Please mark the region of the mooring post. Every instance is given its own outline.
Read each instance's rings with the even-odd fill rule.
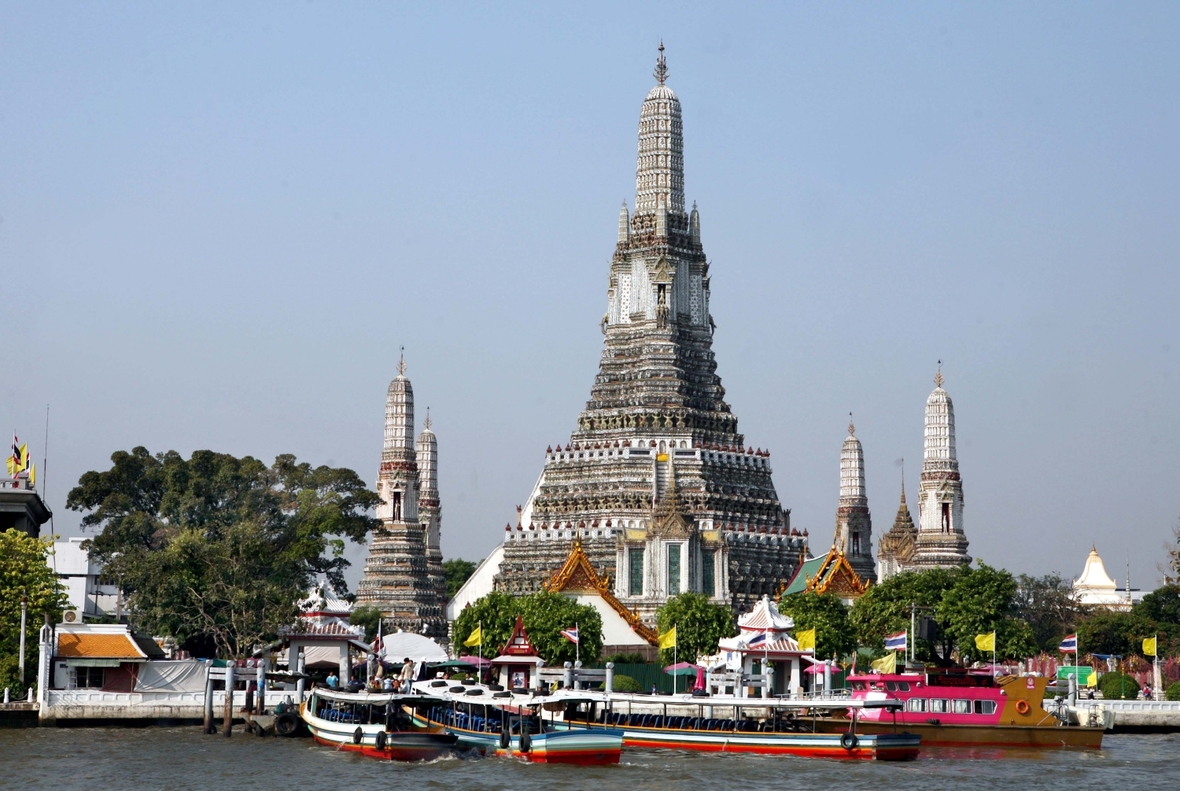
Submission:
[[[234,660],[227,660],[227,664],[225,670],[225,697],[224,714],[223,735],[228,739],[232,734],[233,706],[234,670]]]
[[[206,735],[214,733],[215,729],[213,722],[214,713],[213,700],[213,681],[212,674],[213,660],[207,660],[205,675],[204,719],[203,726],[203,730]]]
[[[615,666],[613,662],[607,662],[605,667],[604,690],[608,693],[613,692],[614,670]]]
[[[258,659],[257,674],[257,704],[256,713],[260,715],[265,713],[265,698],[267,659],[265,657]]]

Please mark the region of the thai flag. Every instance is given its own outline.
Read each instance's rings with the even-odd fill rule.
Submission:
[[[906,650],[907,644],[907,630],[902,631],[885,637],[885,650]]]
[[[578,627],[571,629],[561,630],[560,634],[572,643],[579,644],[580,642]]]
[[[1063,639],[1059,645],[1059,651],[1063,653],[1077,653],[1077,634],[1075,633]]]
[[[767,632],[761,632],[749,640],[747,644],[748,647],[752,647],[765,644],[768,640],[768,636]]]

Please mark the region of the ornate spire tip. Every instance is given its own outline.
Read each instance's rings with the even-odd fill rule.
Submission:
[[[656,67],[652,75],[658,80],[660,85],[664,85],[669,75],[664,52],[664,47],[662,39],[658,48],[659,54]]]
[[[430,414],[430,408],[428,405],[426,416],[424,422],[424,428],[428,430],[432,428],[432,420]]]
[[[941,388],[944,380],[941,371],[941,359],[938,362],[938,369],[934,381],[937,387]]]
[[[397,367],[397,371],[398,375],[404,375],[406,369],[406,365],[404,359],[404,346],[400,346],[400,352],[399,361]]]
[[[850,411],[849,415],[850,419],[848,426],[849,436],[855,436],[855,427],[852,418],[852,414]]]

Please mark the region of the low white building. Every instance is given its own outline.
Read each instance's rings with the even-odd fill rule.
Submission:
[[[75,622],[115,615],[119,608],[118,586],[101,583],[103,564],[93,561],[82,545],[87,539],[81,536],[54,541],[53,552],[47,558],[47,563],[59,577],[66,589]]]

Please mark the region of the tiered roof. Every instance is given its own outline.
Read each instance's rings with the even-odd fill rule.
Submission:
[[[638,614],[625,606],[612,594],[609,577],[601,577],[594,568],[584,550],[580,538],[575,540],[572,548],[563,566],[545,582],[544,590],[552,592],[578,592],[591,593],[600,597],[617,613],[622,617],[636,634],[652,645],[658,645],[658,635],[656,631],[642,622]]]

